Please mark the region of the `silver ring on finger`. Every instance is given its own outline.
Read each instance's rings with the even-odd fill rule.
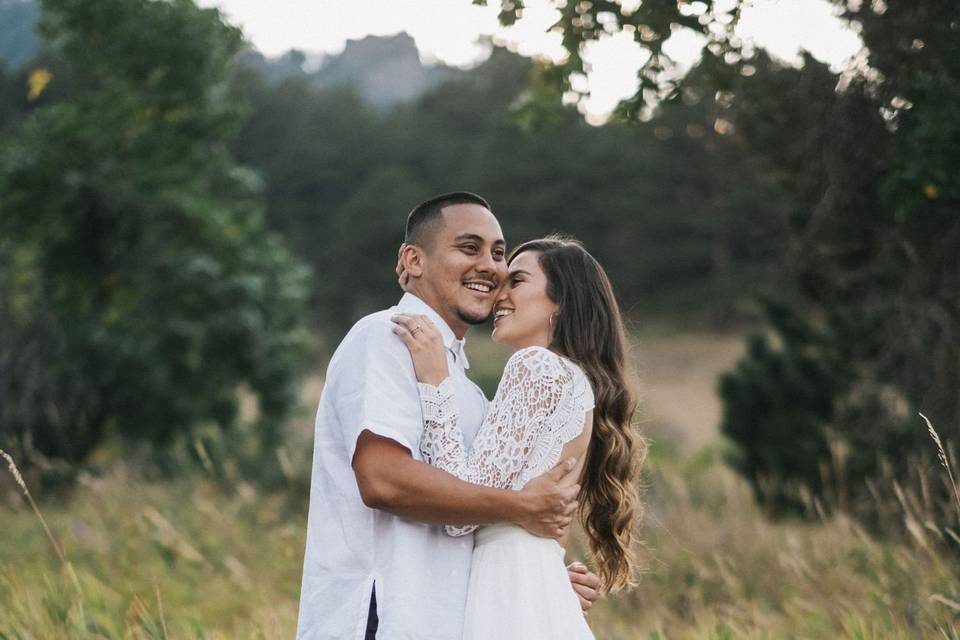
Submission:
[[[411,331],[411,336],[416,336],[417,332],[421,331],[422,329],[423,328],[419,325],[415,325]]]

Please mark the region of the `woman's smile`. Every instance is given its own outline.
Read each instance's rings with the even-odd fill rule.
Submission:
[[[514,311],[513,309],[501,306],[498,305],[495,310],[494,324],[498,323],[505,318],[513,313]]]
[[[558,304],[551,300],[547,293],[547,280],[539,261],[540,252],[528,251],[519,255],[511,262],[508,280],[499,294],[494,309],[494,327],[492,335],[493,340],[516,350],[531,346],[549,346],[551,339],[551,318],[558,310]]]

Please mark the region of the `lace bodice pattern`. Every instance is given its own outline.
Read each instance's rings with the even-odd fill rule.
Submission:
[[[520,489],[532,478],[552,468],[559,460],[563,446],[583,431],[586,412],[594,408],[594,395],[585,374],[572,362],[542,347],[529,347],[516,352],[509,360],[493,401],[468,453],[463,444],[454,392],[449,378],[437,386],[419,383],[424,426],[419,448],[424,460],[468,482],[497,488]],[[464,535],[475,530],[477,525],[456,526],[448,525],[445,532],[453,536]]]

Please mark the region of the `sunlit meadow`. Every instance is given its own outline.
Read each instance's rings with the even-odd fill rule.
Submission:
[[[718,405],[712,394],[713,378],[739,354],[739,339],[733,336],[653,334],[639,340],[635,351],[644,384],[644,427],[654,441],[644,477],[647,499],[641,554],[645,567],[636,590],[605,598],[589,614],[597,638],[957,638],[960,633],[960,545],[955,528],[936,521],[935,512],[925,500],[923,487],[893,487],[877,494],[889,497],[891,518],[880,537],[867,532],[843,512],[822,504],[822,517],[813,521],[769,521],[754,501],[748,485],[723,464],[724,443],[714,433]],[[294,634],[303,548],[312,414],[321,383],[315,377],[304,387],[303,408],[275,462],[286,484],[266,491],[227,461],[192,463],[185,456],[179,478],[161,480],[129,463],[117,462],[104,453],[96,469],[81,475],[79,485],[69,493],[45,497],[38,506],[50,530],[51,538],[10,473],[3,481],[8,494],[0,511],[3,541],[0,547],[0,639],[92,638],[291,638]],[[482,381],[494,380],[504,354],[476,340],[473,371]],[[576,540],[567,559],[586,557],[581,540]],[[942,462],[953,462],[946,442]],[[931,438],[931,455],[936,463],[937,447]]]

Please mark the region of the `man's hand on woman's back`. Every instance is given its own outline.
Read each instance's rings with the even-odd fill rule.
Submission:
[[[529,481],[520,493],[525,505],[525,516],[516,523],[536,536],[550,538],[561,538],[567,531],[577,510],[577,497],[581,486],[576,483],[571,484],[571,475],[576,467],[576,458],[570,458],[561,462],[549,471]]]

